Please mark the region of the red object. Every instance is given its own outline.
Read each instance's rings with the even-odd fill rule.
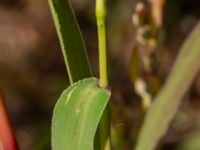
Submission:
[[[4,101],[2,96],[0,92],[0,150],[17,150],[19,149],[13,132],[10,119],[9,118],[8,112]]]

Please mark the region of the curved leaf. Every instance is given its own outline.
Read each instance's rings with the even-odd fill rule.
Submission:
[[[93,142],[96,130],[102,114],[105,108],[110,96],[110,92],[105,89],[99,88],[97,85],[97,79],[93,78],[89,78],[80,81],[74,84],[64,91],[60,97],[55,107],[53,115],[52,130],[52,149],[55,150],[93,150]]]
[[[181,49],[180,53],[173,67],[168,79],[158,95],[155,100],[148,112],[141,130],[136,148],[136,150],[151,150],[155,149],[156,145],[161,137],[162,138],[165,133],[179,106],[181,99],[190,86],[195,76],[199,70],[200,66],[200,28],[200,22],[186,40],[183,45]]]

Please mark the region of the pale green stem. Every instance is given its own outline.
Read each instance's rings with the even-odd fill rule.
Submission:
[[[108,86],[107,73],[107,64],[106,45],[106,32],[105,21],[106,13],[105,4],[105,0],[96,0],[96,16],[97,20],[98,32],[99,58],[99,69],[100,77],[99,86],[103,88],[105,88]],[[108,106],[107,106],[103,114],[100,122],[99,127],[97,131],[97,139],[95,139],[100,141],[95,141],[95,150],[97,149],[102,150],[111,150],[110,128],[109,113],[109,111]]]
[[[107,67],[106,44],[106,36],[105,19],[106,14],[105,7],[105,1],[103,0],[97,0],[96,3],[96,14],[98,29],[98,33],[99,49],[99,65],[100,71],[99,69],[100,77],[100,86],[105,88],[108,84],[107,77]]]

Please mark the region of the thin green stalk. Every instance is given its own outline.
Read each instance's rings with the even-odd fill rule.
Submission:
[[[100,71],[99,69],[100,77],[100,86],[105,88],[108,84],[107,77],[107,70],[106,47],[106,34],[105,21],[106,13],[105,4],[105,0],[96,0],[96,14],[98,30],[98,34],[99,50],[99,65]]]
[[[107,64],[106,45],[106,34],[105,19],[106,15],[105,0],[96,0],[96,16],[97,20],[98,32],[99,58],[99,69],[100,77],[99,86],[103,88],[105,88],[108,86],[107,73]],[[97,135],[95,141],[95,150],[97,149],[102,150],[111,150],[110,128],[109,115],[109,106],[107,106],[103,114],[100,122],[99,127],[97,131]]]

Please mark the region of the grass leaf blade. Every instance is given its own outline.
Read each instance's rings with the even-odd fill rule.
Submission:
[[[93,150],[93,142],[96,130],[102,114],[107,104],[110,97],[110,92],[105,89],[97,87],[97,80],[94,78],[89,78],[80,81],[74,84],[66,90],[62,94],[57,103],[54,110],[52,128],[52,149],[55,150]]]
[[[151,150],[155,149],[156,145],[160,139],[165,133],[179,106],[181,99],[190,86],[195,76],[199,70],[200,66],[200,60],[199,62],[200,54],[200,22],[198,24],[186,40],[181,48],[180,53],[178,57],[166,83],[156,98],[149,111],[148,112],[141,130],[138,141],[136,146],[136,150]]]
[[[71,7],[68,1],[66,0],[48,0],[49,2],[50,8],[56,28],[61,46],[62,51],[67,69],[69,78],[71,84],[79,80],[87,77],[91,77],[91,72],[86,53],[85,47],[80,30],[73,12]]]

